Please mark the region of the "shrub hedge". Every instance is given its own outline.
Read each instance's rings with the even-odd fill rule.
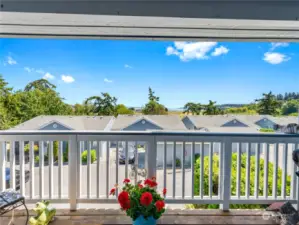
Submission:
[[[87,157],[88,151],[86,150],[84,150],[81,155],[82,161],[82,163],[87,163]],[[96,150],[91,150],[91,163],[95,162],[97,158],[96,157]]]
[[[213,184],[213,195],[218,195],[219,169],[219,157],[216,153],[213,156],[213,174],[212,178]],[[237,168],[237,153],[233,153],[232,156],[231,186],[231,192],[232,196],[236,195]],[[240,191],[241,196],[245,195],[246,179],[246,163],[247,155],[242,153],[241,158],[241,176]],[[194,195],[199,195],[200,166],[200,158],[198,155],[195,159],[195,167],[194,165],[195,173],[194,178],[195,182],[194,189]],[[209,187],[209,156],[204,156],[204,195],[208,195]],[[255,156],[250,156],[250,195],[254,195],[255,169]],[[264,160],[260,157],[260,162],[259,169],[260,167],[259,180],[259,196],[263,196],[264,186]],[[268,193],[268,197],[272,195],[273,176],[273,163],[269,162],[268,167],[268,185],[267,189]],[[242,204],[232,205],[231,204],[230,208],[250,208],[248,209],[257,208],[264,208],[266,205]],[[278,168],[277,191],[277,196],[281,195],[282,177],[282,169]],[[193,205],[192,208],[219,208],[219,205],[215,204],[211,204],[207,205]],[[290,189],[291,177],[287,174],[286,185],[286,194],[289,195],[290,193]]]

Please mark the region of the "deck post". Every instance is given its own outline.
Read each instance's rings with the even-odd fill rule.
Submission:
[[[150,142],[149,140],[148,143],[148,147],[146,150],[146,167],[145,167],[147,171],[147,177],[151,178],[152,177],[156,177],[156,173],[157,155],[157,145],[155,136],[151,136]]]
[[[0,192],[5,190],[6,188],[6,181],[5,177],[6,178],[5,174],[6,162],[6,142],[2,141],[2,143],[0,140]]]
[[[69,196],[70,210],[72,211],[76,211],[77,209],[77,193],[78,189],[77,185],[78,185],[77,179],[78,163],[77,158],[78,160],[78,154],[80,154],[80,151],[77,139],[77,135],[71,135],[69,139]]]
[[[229,137],[227,138],[225,138],[222,144],[223,144],[223,146],[222,150],[224,151],[223,154],[223,161],[221,171],[222,183],[223,185],[221,189],[222,198],[223,202],[224,203],[220,204],[220,209],[222,209],[224,211],[229,211],[229,207],[231,194],[231,171],[232,151],[232,143]]]

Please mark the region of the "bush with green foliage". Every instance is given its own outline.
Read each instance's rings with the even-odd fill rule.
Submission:
[[[87,163],[87,161],[88,151],[86,150],[84,150],[81,155],[82,163]],[[97,158],[96,157],[96,150],[91,150],[91,163],[94,163],[95,162]]]
[[[24,151],[25,153],[29,153],[30,147],[29,143],[28,145],[27,143],[24,147]],[[39,150],[39,146],[38,145],[34,145],[34,152],[38,152]]]
[[[181,167],[181,160],[178,158],[176,158],[176,167]]]
[[[218,195],[219,169],[219,157],[216,153],[213,156],[213,174],[212,178],[213,186],[213,195]],[[237,153],[233,153],[232,156],[231,184],[231,195],[234,196],[236,195],[237,169]],[[245,196],[246,178],[246,161],[247,157],[246,154],[241,154],[241,175],[240,192],[241,196]],[[204,195],[208,195],[209,189],[209,156],[205,156],[204,159]],[[194,191],[194,195],[199,195],[200,166],[200,157],[195,159]],[[250,195],[254,195],[255,169],[255,156],[250,156]],[[264,181],[264,160],[260,158],[259,189],[259,195],[262,196],[263,195],[264,187],[263,183]],[[273,163],[268,162],[268,188],[267,192],[270,197],[272,195],[273,177]],[[242,204],[232,204],[229,208],[246,208],[250,209],[257,208],[264,208],[266,205]],[[277,182],[277,196],[281,195],[282,175],[282,170],[278,167]],[[194,208],[219,208],[219,205],[215,204],[211,204],[207,205],[193,205]],[[287,175],[286,184],[286,194],[290,196],[290,189],[291,177]]]
[[[275,132],[274,129],[268,128],[262,128],[258,131],[262,132],[271,133]]]

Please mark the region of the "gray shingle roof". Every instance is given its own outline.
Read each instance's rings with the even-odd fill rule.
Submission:
[[[207,132],[224,133],[260,133],[259,129],[258,129],[254,127],[206,127],[198,131],[203,132]]]
[[[220,127],[226,123],[236,119],[237,120],[240,122],[245,124],[250,127],[256,127],[256,126],[253,122],[242,119],[237,116],[231,115],[204,115],[194,116],[190,115],[192,116],[188,116],[189,118],[197,128],[206,127]]]
[[[127,127],[143,119],[147,120],[162,128],[164,130],[187,130],[180,117],[175,115],[119,115],[115,120],[112,127],[112,130],[122,130]]]
[[[42,127],[53,122],[58,122],[58,123],[74,130],[105,130],[109,123],[115,117],[111,116],[38,116],[19,125],[13,128],[10,129],[13,130],[38,130]]]

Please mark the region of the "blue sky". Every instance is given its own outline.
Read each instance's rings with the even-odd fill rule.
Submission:
[[[98,95],[102,92],[107,92],[118,98],[118,103],[123,103],[129,106],[142,106],[147,102],[148,90],[149,85],[160,98],[160,102],[170,108],[182,107],[188,101],[207,103],[209,99],[222,103],[248,103],[257,98],[264,92],[272,91],[276,93],[282,93],[290,91],[299,91],[299,45],[294,43],[273,43],[203,42],[121,41],[87,40],[52,40],[30,39],[0,39],[0,74],[16,89],[22,89],[29,82],[44,77],[57,86],[57,90],[68,103],[80,103],[86,98],[93,95]]]

